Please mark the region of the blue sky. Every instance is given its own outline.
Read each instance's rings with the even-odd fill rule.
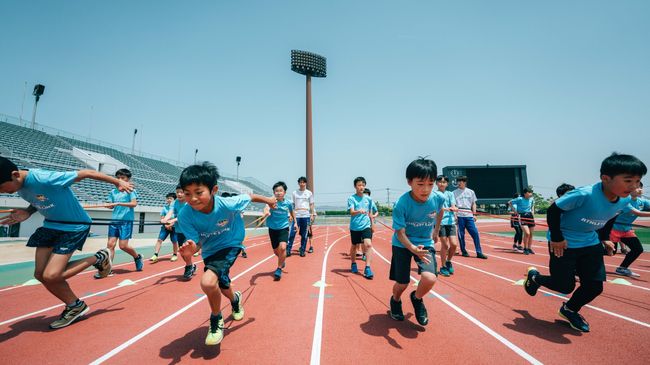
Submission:
[[[322,54],[328,58],[328,78],[313,80],[315,190],[318,203],[343,205],[356,176],[363,175],[379,200],[386,200],[385,187],[392,188],[391,199],[408,188],[403,175],[407,164],[419,155],[429,155],[441,168],[448,165],[527,164],[529,182],[545,196],[551,196],[555,186],[564,181],[580,186],[597,180],[600,161],[614,150],[633,154],[650,164],[650,2],[646,1],[278,1],[4,1],[0,5],[4,25],[0,37],[0,113],[20,116],[25,81],[27,88],[24,117],[31,118],[33,83],[47,85],[38,110],[38,123],[130,147],[133,128],[139,128],[138,150],[190,162],[197,147],[199,160],[211,160],[223,171],[235,174],[235,156],[242,155],[241,176],[253,176],[269,184],[284,179],[292,189],[298,176],[304,174],[304,78],[290,71],[290,49],[303,49]]]

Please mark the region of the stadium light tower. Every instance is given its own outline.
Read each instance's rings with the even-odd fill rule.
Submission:
[[[326,58],[317,54],[305,51],[297,50],[291,50],[291,70],[306,76],[306,175],[308,181],[307,188],[313,192],[314,188],[313,162],[312,127],[311,87],[311,77],[326,77]]]
[[[237,181],[239,181],[239,167],[242,159],[241,156],[236,156],[237,172]]]
[[[33,94],[35,97],[35,101],[32,118],[31,127],[33,130],[35,127],[35,122],[37,107],[37,105],[40,99],[40,96],[43,95],[45,86],[41,84],[36,84],[34,87]]]

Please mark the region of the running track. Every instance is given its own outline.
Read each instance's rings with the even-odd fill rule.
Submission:
[[[239,258],[231,271],[234,287],[244,293],[245,319],[240,322],[231,321],[229,306],[223,309],[227,327],[223,343],[209,348],[203,344],[208,324],[209,308],[199,286],[199,274],[189,282],[181,281],[182,263],[171,263],[166,258],[155,264],[146,264],[144,272],[133,272],[130,265],[117,268],[115,276],[96,281],[87,273],[70,279],[72,288],[86,299],[91,310],[84,319],[64,329],[50,330],[47,325],[60,314],[63,306],[40,285],[0,291],[0,352],[3,364],[64,363],[68,364],[109,363],[182,364],[212,360],[225,364],[346,364],[430,363],[435,362],[476,364],[480,363],[609,364],[616,362],[646,365],[650,360],[650,284],[650,255],[644,254],[632,267],[643,276],[637,279],[627,279],[632,285],[605,284],[604,293],[582,311],[592,328],[592,333],[582,334],[573,330],[556,315],[563,298],[554,293],[541,291],[531,299],[516,282],[524,278],[527,267],[533,265],[547,274],[548,255],[544,243],[535,242],[536,255],[526,256],[512,252],[510,239],[483,234],[481,240],[489,260],[459,257],[454,259],[456,274],[449,278],[441,277],[425,301],[431,320],[426,328],[416,324],[407,291],[402,299],[407,321],[395,322],[387,314],[392,285],[388,279],[391,231],[380,226],[375,234],[374,281],[349,272],[349,237],[346,226],[319,226],[314,229],[315,253],[301,259],[297,254],[289,258],[281,281],[275,282],[271,276],[276,264],[266,234],[247,240],[248,259]],[[612,274],[622,257],[606,257],[608,280],[621,278]],[[504,223],[488,223],[480,226],[482,231],[506,230]],[[117,286],[128,278],[134,285]]]

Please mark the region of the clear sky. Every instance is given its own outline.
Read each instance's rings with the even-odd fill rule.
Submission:
[[[243,156],[239,176],[253,176],[268,184],[284,179],[292,189],[298,176],[305,174],[304,77],[290,71],[290,49],[303,49],[327,56],[328,78],[313,80],[315,190],[317,203],[342,206],[353,191],[352,180],[359,175],[364,176],[380,202],[386,199],[386,186],[391,188],[391,200],[408,189],[404,176],[406,165],[420,154],[434,159],[438,165],[527,164],[529,182],[545,196],[551,196],[556,185],[565,181],[579,186],[597,181],[600,161],[614,150],[633,154],[650,164],[650,1],[377,1],[97,1],[55,1],[5,0],[0,3],[0,113],[20,116],[25,81],[28,87],[23,117],[31,119],[34,83],[47,86],[38,108],[37,123],[130,147],[134,127],[140,129],[137,150],[190,162],[197,147],[199,160],[213,161],[222,171],[235,174],[235,156]]]

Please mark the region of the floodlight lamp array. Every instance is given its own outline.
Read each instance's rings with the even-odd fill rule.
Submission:
[[[317,54],[310,52],[298,50],[291,50],[291,67],[292,71],[305,75],[316,77],[326,77],[327,69],[326,58]]]

